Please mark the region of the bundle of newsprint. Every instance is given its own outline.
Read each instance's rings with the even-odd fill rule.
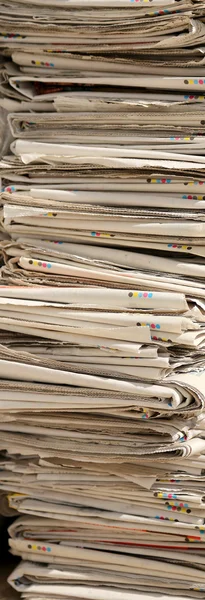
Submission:
[[[205,2],[195,0],[0,0],[0,116],[2,132],[0,234],[1,269],[0,305],[0,512],[17,515],[9,530],[10,552],[21,560],[8,580],[25,600],[137,600],[205,598]]]

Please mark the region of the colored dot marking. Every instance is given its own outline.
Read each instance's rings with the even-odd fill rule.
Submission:
[[[145,299],[147,298],[151,299],[153,297],[153,293],[151,292],[143,292],[139,291],[141,292],[130,292],[128,293],[128,297],[134,297],[145,298]]]
[[[173,244],[168,244],[167,247],[170,248],[177,249],[188,250],[192,250],[192,246],[181,245]]]
[[[54,63],[44,62],[43,61],[31,60],[31,64],[36,66],[40,66],[53,67],[55,66]]]

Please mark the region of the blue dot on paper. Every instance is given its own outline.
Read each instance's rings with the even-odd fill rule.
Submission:
[[[152,298],[153,297],[153,293],[149,292],[148,294],[148,298]]]

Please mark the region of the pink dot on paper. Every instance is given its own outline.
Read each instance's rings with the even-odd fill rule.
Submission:
[[[147,291],[146,293],[145,291],[143,294],[143,298],[144,296],[146,298],[148,295]]]
[[[98,232],[96,232],[96,236],[98,236],[99,238],[100,234],[99,232]]]
[[[201,79],[199,79],[199,84],[203,84],[203,80]]]
[[[42,263],[42,265],[45,269],[47,265],[46,263]]]
[[[172,498],[172,494],[168,494],[168,498],[171,499]]]
[[[151,324],[151,328],[155,329],[155,324]]]
[[[46,547],[42,547],[42,550],[45,551],[46,551]]]

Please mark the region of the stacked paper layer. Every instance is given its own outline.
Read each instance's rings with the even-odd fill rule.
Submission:
[[[1,61],[0,90],[0,123],[2,131],[0,248],[1,256],[0,321],[0,512],[19,515],[9,529],[10,551],[22,560],[8,579],[24,600],[137,600],[205,598],[205,226],[205,4],[200,0],[0,0],[0,39]]]

